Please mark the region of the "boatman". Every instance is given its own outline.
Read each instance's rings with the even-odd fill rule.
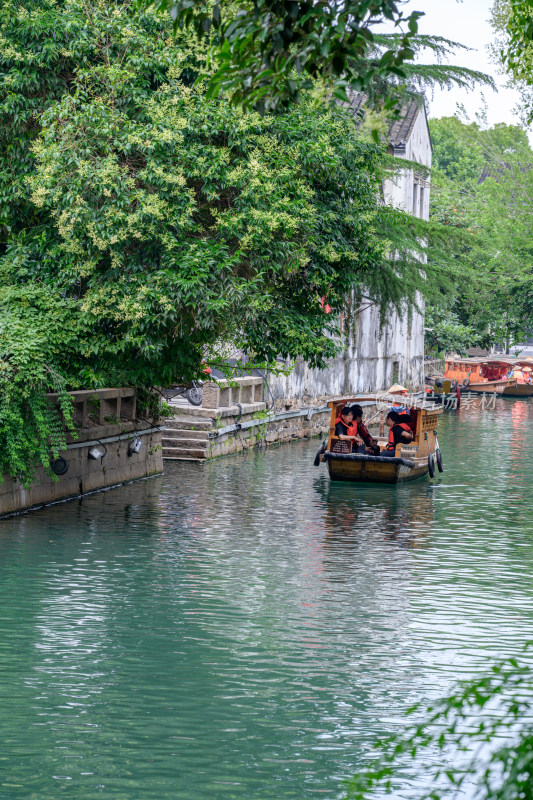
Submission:
[[[386,420],[386,424],[389,429],[388,445],[381,451],[380,455],[387,457],[395,457],[395,449],[398,444],[407,443],[413,440],[413,435],[409,425],[405,422],[401,421],[401,415],[394,411],[389,411]]]

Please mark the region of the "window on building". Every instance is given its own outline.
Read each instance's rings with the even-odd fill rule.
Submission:
[[[419,187],[416,181],[413,185],[413,206],[412,210],[414,215],[418,215],[418,191]]]
[[[424,217],[424,197],[425,191],[423,187],[421,185],[420,190],[420,200],[419,217],[422,218]]]

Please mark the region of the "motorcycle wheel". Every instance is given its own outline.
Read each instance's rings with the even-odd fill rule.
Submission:
[[[202,402],[202,391],[199,387],[195,387],[186,390],[185,395],[186,399],[194,406],[201,406]]]

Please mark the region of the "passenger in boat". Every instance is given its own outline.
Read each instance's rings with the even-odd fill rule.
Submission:
[[[351,409],[353,416],[354,424],[357,429],[357,434],[364,444],[364,450],[360,451],[373,455],[379,455],[379,446],[376,439],[371,436],[363,421],[363,411],[362,407],[358,405],[353,405]]]
[[[415,408],[410,408],[402,411],[398,411],[400,418],[399,422],[404,423],[408,425],[411,432],[414,436],[416,432],[417,418],[417,412]]]
[[[348,440],[353,442],[352,452],[366,452],[364,441],[358,434],[357,429],[357,425],[354,421],[353,413],[351,407],[345,406],[335,421],[335,436],[342,440]]]
[[[398,444],[404,443],[408,443],[413,440],[413,435],[409,425],[401,420],[401,415],[394,411],[389,411],[386,419],[386,423],[389,429],[388,445],[381,451],[380,455],[387,457],[395,457],[395,449]]]

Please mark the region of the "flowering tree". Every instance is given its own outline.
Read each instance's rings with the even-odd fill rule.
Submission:
[[[352,117],[336,103],[314,103],[312,96],[284,112],[263,116],[233,108],[225,99],[208,99],[196,79],[206,65],[204,49],[184,34],[174,40],[170,21],[152,12],[140,13],[127,3],[40,0],[26,3],[2,2],[3,79],[0,86],[0,221],[4,242],[0,262],[0,471],[30,476],[33,462],[46,462],[53,431],[42,415],[42,393],[59,389],[108,385],[154,386],[199,376],[203,358],[215,359],[217,343],[230,341],[259,360],[301,356],[319,366],[337,348],[327,329],[336,322],[321,306],[321,297],[338,313],[346,295],[364,287],[383,308],[415,296],[417,269],[406,260],[390,265],[388,238],[378,235],[387,213],[377,202],[384,163],[384,148],[359,133]],[[413,280],[401,280],[412,268]]]

